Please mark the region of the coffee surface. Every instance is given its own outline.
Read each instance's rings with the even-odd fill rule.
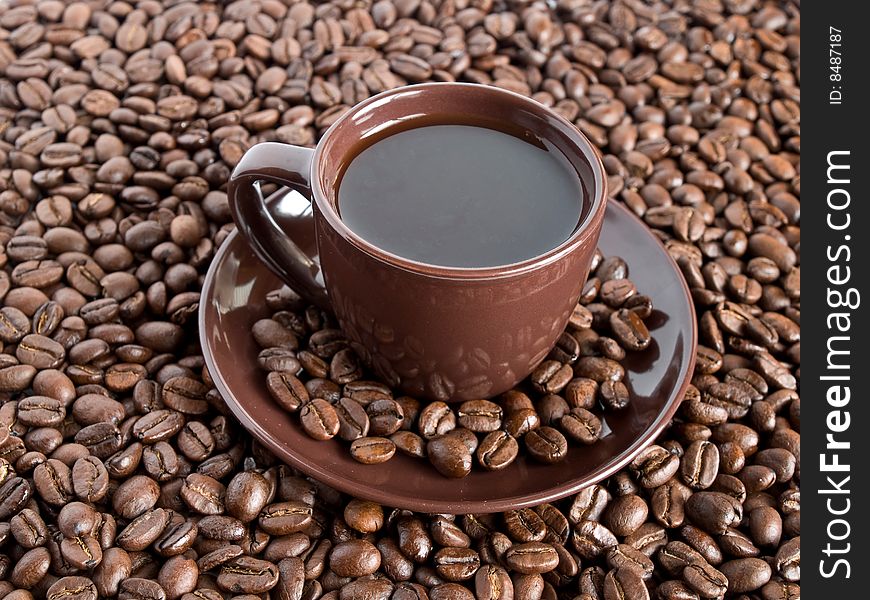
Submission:
[[[399,256],[427,264],[455,267],[490,267],[515,263],[543,254],[565,241],[578,226],[585,197],[577,173],[556,147],[544,147],[496,130],[467,125],[431,125],[398,132],[363,149],[348,165],[339,183],[338,205],[341,218],[350,229],[375,246]]]

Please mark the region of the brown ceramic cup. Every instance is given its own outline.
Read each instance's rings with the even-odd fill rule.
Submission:
[[[255,252],[282,280],[310,301],[332,310],[356,352],[385,381],[411,395],[434,400],[455,401],[495,396],[522,381],[551,350],[578,301],[598,240],[606,208],[606,177],[600,158],[591,143],[570,123],[538,103],[511,92],[475,84],[437,83],[397,88],[366,100],[347,112],[327,131],[314,150],[277,143],[261,143],[249,149],[235,169],[228,186],[229,204],[240,233]],[[513,264],[482,268],[456,268],[419,263],[387,252],[363,240],[340,219],[336,196],[339,174],[367,140],[378,139],[386,133],[433,123],[459,123],[515,131],[545,140],[560,150],[574,167],[585,194],[578,226],[569,238],[542,255]],[[310,200],[312,211],[302,211],[298,218],[299,227],[314,227],[315,248],[300,242],[312,238],[278,227],[257,186],[262,182],[277,183],[299,191]],[[535,235],[534,223],[529,223],[529,235]]]

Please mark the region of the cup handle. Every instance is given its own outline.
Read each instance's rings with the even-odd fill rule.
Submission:
[[[314,153],[313,149],[272,142],[256,144],[246,152],[232,173],[227,188],[228,202],[239,233],[264,263],[285,282],[307,300],[325,308],[329,306],[318,257],[303,251],[278,224],[257,187],[264,181],[286,186],[300,193],[311,202],[310,170]],[[282,220],[289,218],[302,221],[303,217],[282,215]],[[306,217],[306,227],[313,227],[313,221]]]

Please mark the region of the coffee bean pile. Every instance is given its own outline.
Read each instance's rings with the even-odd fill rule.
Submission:
[[[443,475],[454,478],[468,476],[475,462],[485,470],[501,470],[512,464],[523,448],[534,460],[550,464],[566,459],[570,442],[591,446],[601,438],[603,412],[624,409],[630,401],[630,390],[623,381],[626,369],[619,363],[628,353],[647,349],[653,339],[644,321],[653,311],[652,299],[640,293],[628,277],[629,267],[621,257],[604,257],[599,250],[593,257],[590,276],[568,324],[551,353],[520,386],[492,400],[468,400],[453,407],[442,401],[431,402],[397,394],[384,384],[367,378],[363,365],[341,331],[330,326],[311,332],[305,310],[290,289],[279,289],[270,294],[271,305],[281,310],[255,323],[251,333],[261,349],[259,365],[268,372],[266,386],[273,399],[285,410],[298,415],[302,430],[315,440],[338,439],[348,442],[351,457],[364,464],[386,463],[398,451],[412,457],[425,458]]]
[[[299,600],[555,600],[739,598],[743,600],[800,598],[800,166],[800,5],[759,0],[650,1],[396,0],[323,2],[259,0],[233,2],[13,0],[0,4],[0,572],[0,597],[12,599],[94,600],[98,597],[204,600],[252,596]],[[673,425],[627,469],[563,502],[495,515],[418,515],[350,499],[279,464],[230,419],[204,368],[194,324],[202,278],[214,251],[233,229],[223,186],[246,148],[262,139],[309,145],[352,104],[384,89],[417,81],[454,79],[504,87],[533,97],[574,122],[602,149],[613,200],[625,203],[659,234],[691,285],[702,343],[692,387]]]

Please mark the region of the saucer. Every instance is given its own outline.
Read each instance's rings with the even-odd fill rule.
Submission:
[[[607,435],[590,447],[571,446],[565,461],[551,465],[539,464],[524,453],[506,469],[494,472],[475,469],[463,479],[446,479],[424,460],[398,454],[381,465],[361,465],[350,456],[347,446],[339,441],[314,441],[303,432],[296,416],[283,411],[271,398],[265,386],[266,373],[255,364],[259,350],[250,332],[254,322],[271,314],[264,301],[267,292],[281,286],[279,279],[257,258],[235,231],[226,239],[214,258],[204,282],[200,304],[199,327],[205,360],[214,383],[234,415],[253,436],[289,465],[343,492],[388,506],[428,513],[475,513],[498,512],[558,500],[611,475],[623,468],[664,429],[676,411],[693,372],[697,333],[694,309],[686,283],[673,260],[647,227],[624,207],[611,200],[608,206],[599,245],[605,256],[618,255],[628,263],[630,276],[640,292],[651,297],[655,311],[647,320],[654,342],[643,352],[631,353],[622,363],[626,370],[625,381],[631,392],[631,401],[626,409],[605,415]],[[276,219],[281,224],[281,215],[297,214],[308,205],[296,194],[280,190],[269,201],[277,202]],[[298,220],[286,229],[303,249],[312,248],[312,233],[299,227]]]

